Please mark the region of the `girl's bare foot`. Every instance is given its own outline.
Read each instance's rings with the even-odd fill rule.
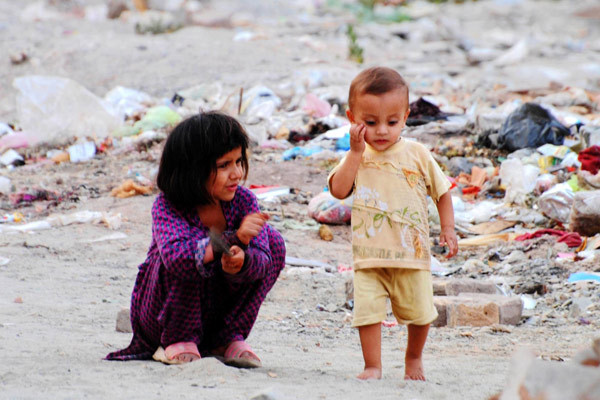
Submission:
[[[382,375],[382,373],[381,369],[373,367],[368,367],[370,368],[365,368],[363,372],[358,375],[357,378],[363,380],[377,379],[381,379]]]
[[[173,359],[177,360],[182,363],[186,363],[195,361],[200,359],[201,357],[198,356],[194,354],[187,353],[183,353],[173,357]]]
[[[415,380],[426,381],[425,377],[424,372],[422,360],[421,358],[411,359],[406,358],[405,361],[405,373],[404,380]]]

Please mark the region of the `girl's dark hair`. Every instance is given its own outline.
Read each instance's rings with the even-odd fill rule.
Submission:
[[[199,205],[206,205],[215,202],[206,187],[212,172],[216,170],[216,161],[225,154],[237,148],[241,148],[244,175],[243,179],[247,179],[248,167],[247,150],[249,143],[248,137],[244,129],[238,121],[232,117],[217,111],[211,111],[189,117],[178,124],[172,131],[167,139],[162,154],[157,179],[158,188],[162,191],[167,199],[179,208],[192,208]]]

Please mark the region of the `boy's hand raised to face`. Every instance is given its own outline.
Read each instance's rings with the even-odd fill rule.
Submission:
[[[269,215],[265,213],[254,213],[246,216],[242,221],[241,225],[237,231],[237,235],[239,239],[244,245],[248,245],[251,240],[259,234],[267,220],[269,219]]]
[[[366,148],[365,144],[366,126],[363,124],[358,124],[352,123],[350,130],[350,150],[358,154],[362,154]]]

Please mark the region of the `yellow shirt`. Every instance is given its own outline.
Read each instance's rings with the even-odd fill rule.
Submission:
[[[381,153],[367,144],[355,180],[353,192],[352,223],[352,242],[354,270],[376,267],[391,267],[430,270],[430,254],[428,212],[426,196],[430,195],[436,203],[451,186],[449,181],[425,146],[417,142],[402,139]],[[329,174],[328,183],[341,164],[343,160]]]

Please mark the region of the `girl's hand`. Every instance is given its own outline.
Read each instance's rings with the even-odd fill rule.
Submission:
[[[458,249],[457,238],[456,234],[453,228],[443,228],[441,233],[439,242],[441,246],[447,245],[449,251],[447,256],[446,254],[446,258],[450,258],[457,254]]]
[[[239,239],[244,245],[248,245],[249,242],[260,233],[261,229],[269,218],[269,215],[265,213],[255,213],[247,215],[243,220],[239,228],[236,233]]]
[[[354,152],[358,154],[362,154],[366,148],[365,144],[366,126],[363,124],[356,124],[352,123],[350,130],[350,151]]]
[[[235,245],[230,248],[231,256],[228,256],[224,253],[221,258],[221,262],[223,271],[229,274],[234,275],[238,273],[241,269],[243,265],[244,261],[245,255],[244,251],[238,246]]]

